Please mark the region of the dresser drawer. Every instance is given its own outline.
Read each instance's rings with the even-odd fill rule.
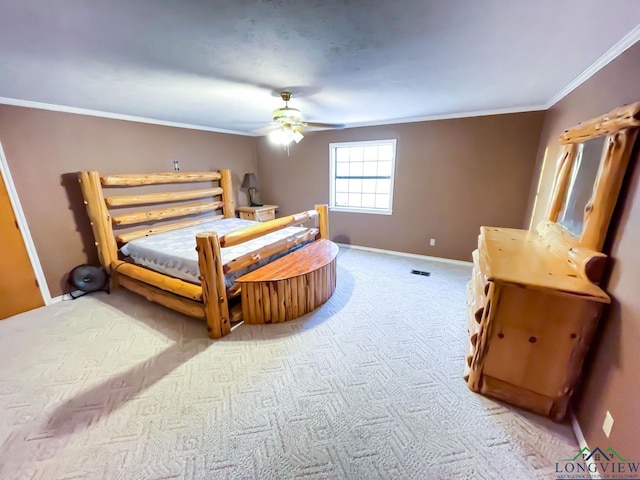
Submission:
[[[257,211],[255,220],[262,222],[263,222],[275,219],[275,208],[269,208],[271,209]]]
[[[276,211],[278,207],[277,205],[263,205],[265,206],[245,207],[238,207],[239,218],[243,219],[262,222],[269,221],[275,219]]]

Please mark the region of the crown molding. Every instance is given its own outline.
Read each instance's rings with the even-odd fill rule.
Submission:
[[[157,125],[237,135],[253,137],[262,136],[258,134],[203,126],[199,125],[167,121],[130,115],[60,105],[5,97],[0,97],[0,104],[68,113],[120,120]],[[343,128],[354,128],[429,121],[476,117],[546,110],[547,105],[537,105],[519,107],[485,110],[405,118],[393,120],[385,120],[348,124]]]
[[[455,119],[487,116],[529,112],[546,110],[548,107],[545,105],[535,105],[531,106],[526,106],[506,108],[463,112],[415,117],[367,122],[362,122],[346,124],[344,128],[353,128],[388,125],[396,124],[411,123],[427,121]]]
[[[150,124],[164,126],[187,129],[246,136],[256,136],[243,132],[203,126],[185,123],[167,121],[137,116],[80,108],[40,102],[4,97],[0,97],[0,104],[39,109],[104,118]]]
[[[545,106],[545,109],[549,109],[585,82],[612,61],[633,45],[640,40],[640,24],[639,24],[599,58],[591,65],[553,97],[549,101]]]

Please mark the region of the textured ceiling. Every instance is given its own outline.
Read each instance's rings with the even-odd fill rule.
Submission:
[[[354,125],[378,123],[478,111],[541,108],[640,23],[640,1],[636,0],[405,0],[401,1],[245,0],[223,1],[185,0],[112,0],[103,2],[84,0],[0,0],[0,97],[95,110],[238,132],[251,132],[269,123],[272,109],[282,104],[276,92],[287,87],[295,93],[291,105],[302,110],[306,120]]]

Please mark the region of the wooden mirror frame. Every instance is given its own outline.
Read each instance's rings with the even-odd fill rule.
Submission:
[[[546,219],[537,229],[543,235],[550,230],[561,230],[558,235],[574,237],[578,246],[600,252],[604,243],[608,228],[616,203],[640,124],[640,101],[617,108],[606,114],[581,123],[564,131],[560,138],[563,147],[556,169],[553,191]],[[576,237],[558,223],[558,218],[568,195],[579,144],[587,140],[592,139],[606,135],[604,151],[600,162],[591,197],[584,208],[584,221],[581,235]]]

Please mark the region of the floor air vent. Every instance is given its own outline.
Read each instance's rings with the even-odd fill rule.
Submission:
[[[411,270],[412,275],[413,274],[425,276],[430,276],[431,274],[431,273],[427,271],[417,270],[413,269],[415,270]]]

